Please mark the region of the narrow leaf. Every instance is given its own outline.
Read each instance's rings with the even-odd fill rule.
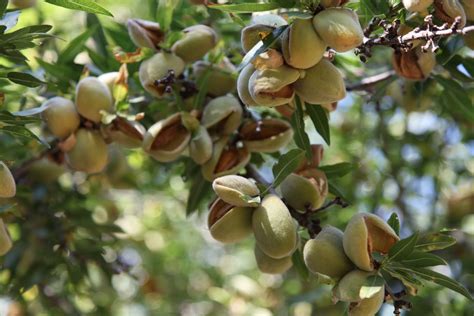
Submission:
[[[399,261],[405,259],[412,253],[415,248],[416,243],[419,235],[420,234],[416,233],[411,236],[405,239],[403,239],[397,242],[389,251],[388,256],[391,261]]]
[[[400,227],[400,223],[399,219],[398,214],[394,212],[395,213],[392,213],[388,221],[387,222],[390,227],[395,231],[397,235],[399,235]]]
[[[200,173],[197,173],[195,177],[192,182],[189,192],[186,208],[186,215],[188,216],[197,211],[201,203],[207,198],[208,194],[211,190],[211,184],[204,179]]]
[[[313,105],[306,103],[306,112],[310,117],[314,125],[317,132],[318,132],[328,145],[330,145],[330,134],[328,118],[328,114],[324,108],[319,105]]]
[[[441,233],[433,233],[422,235],[416,245],[415,249],[420,251],[429,252],[437,250],[441,250],[450,247],[456,243],[456,239],[446,234]]]
[[[330,193],[337,197],[342,198],[344,201],[349,202],[349,201],[346,197],[345,199],[345,195],[334,183],[330,182],[328,183],[328,187],[329,193]]]
[[[7,76],[9,80],[13,82],[24,86],[31,87],[37,87],[41,85],[46,83],[29,74],[25,73],[17,72],[9,72]]]
[[[84,50],[84,46],[86,42],[97,30],[97,26],[93,26],[72,40],[68,45],[62,52],[59,57],[58,63],[63,63],[61,64],[67,63],[73,61],[76,56],[83,50]]]
[[[280,157],[277,163],[273,166],[272,170],[274,176],[273,187],[278,187],[284,179],[296,169],[302,160],[304,155],[304,151],[300,149],[293,149],[288,152]]]
[[[426,268],[413,268],[412,271],[419,277],[450,289],[464,296],[470,300],[474,300],[472,296],[469,292],[463,285],[456,281],[444,275],[431,270]]]
[[[312,151],[310,141],[308,136],[305,130],[304,118],[304,114],[300,100],[298,96],[295,96],[296,110],[293,114],[291,118],[291,122],[294,132],[294,140],[297,146],[305,151],[306,157],[308,161],[312,161]]]
[[[442,258],[433,254],[414,250],[411,255],[402,261],[401,260],[401,264],[406,265],[410,267],[425,267],[441,265],[447,265],[446,261]]]
[[[91,13],[107,15],[113,17],[113,15],[107,10],[92,0],[44,0],[48,3],[58,6],[70,9],[83,11]]]
[[[346,175],[355,169],[355,165],[351,163],[345,162],[341,163],[340,163],[332,165],[328,165],[317,167],[322,171],[324,171],[328,179],[342,177]]]

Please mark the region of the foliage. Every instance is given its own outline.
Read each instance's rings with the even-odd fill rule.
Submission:
[[[48,133],[41,119],[47,109],[43,102],[57,95],[74,101],[77,83],[84,77],[118,71],[120,75],[113,85],[114,113],[103,111],[101,126],[110,126],[119,119],[141,123],[147,128],[177,112],[201,110],[209,100],[209,89],[217,83],[209,81],[209,72],[194,82],[192,66],[182,75],[166,74],[172,92],[159,99],[143,89],[139,71],[140,64],[155,54],[153,47],[137,47],[128,34],[126,19],[139,18],[158,22],[165,36],[156,45],[165,52],[185,36],[181,30],[199,23],[211,26],[221,37],[214,49],[203,60],[217,66],[227,59],[239,70],[277,46],[289,25],[277,27],[244,55],[240,46],[240,30],[252,20],[252,13],[270,11],[284,15],[289,21],[319,12],[319,1],[234,1],[225,4],[191,5],[191,1],[149,0],[138,5],[136,1],[41,0],[36,7],[19,10],[7,7],[8,1],[0,0],[0,57],[3,63],[0,78],[0,159],[10,167],[19,187],[15,199],[0,199],[0,216],[8,225],[14,247],[1,259],[0,292],[21,304],[32,315],[137,315],[154,314],[221,315],[238,308],[240,314],[308,315],[315,312],[322,315],[342,314],[348,304],[332,304],[330,288],[336,281],[308,272],[301,247],[292,254],[293,268],[282,276],[271,277],[257,271],[250,239],[229,247],[211,241],[207,225],[207,207],[216,196],[193,157],[182,155],[173,162],[158,162],[141,149],[127,149],[114,144],[109,147],[109,160],[105,171],[92,175],[70,169],[64,161],[68,140],[59,140]],[[280,184],[304,163],[316,159],[312,144],[324,144],[324,160],[316,166],[327,176],[329,196],[324,206],[304,212],[290,211],[299,225],[298,234],[302,244],[317,233],[317,228],[329,224],[344,229],[351,216],[359,211],[376,213],[402,238],[386,253],[373,253],[389,294],[383,311],[413,306],[407,315],[429,314],[472,315],[474,219],[472,212],[474,111],[473,56],[459,32],[437,38],[436,68],[426,80],[409,81],[393,73],[390,63],[394,46],[371,44],[346,53],[334,53],[333,62],[343,74],[348,93],[333,112],[324,104],[310,104],[296,95],[294,113],[287,115],[269,107],[244,107],[246,120],[276,118],[290,123],[294,133],[290,144],[276,152],[252,152],[249,165],[239,173],[255,179],[263,195],[279,191]],[[349,1],[346,6],[356,11],[363,27],[373,29],[366,35],[373,40],[385,35],[383,29],[399,20],[407,24],[426,25],[420,16],[411,20],[400,1]],[[190,118],[178,121],[196,135]],[[186,101],[188,92],[195,97],[190,105]],[[385,73],[383,80],[369,80]],[[91,123],[82,118],[81,126]]]

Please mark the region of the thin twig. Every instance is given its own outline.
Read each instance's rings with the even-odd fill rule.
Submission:
[[[384,72],[363,79],[358,83],[351,85],[346,86],[346,90],[349,91],[365,91],[370,89],[375,85],[381,82],[391,79],[395,74],[396,73],[392,70]]]

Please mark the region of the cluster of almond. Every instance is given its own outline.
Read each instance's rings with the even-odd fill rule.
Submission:
[[[106,167],[108,160],[108,143],[115,142],[127,148],[135,148],[141,146],[145,129],[140,123],[120,117],[113,119],[110,124],[102,124],[103,116],[114,112],[113,86],[120,76],[118,72],[104,74],[98,77],[87,77],[79,81],[76,88],[75,102],[63,97],[54,97],[48,100],[41,106],[42,112],[42,118],[50,134],[63,142],[61,148],[65,153],[67,163],[74,170],[89,173],[99,173]]]
[[[206,103],[202,111],[184,109],[152,125],[145,134],[142,148],[159,162],[171,162],[183,155],[187,155],[200,165],[205,179],[211,181],[220,176],[236,173],[248,163],[252,152],[274,152],[287,145],[292,138],[293,132],[290,124],[283,120],[275,119],[264,119],[260,121],[244,120],[242,106],[237,98],[230,93],[234,91],[236,83],[235,68],[227,59],[217,66],[201,59],[218,44],[218,36],[212,28],[204,25],[197,25],[183,29],[183,36],[172,45],[170,53],[160,50],[150,58],[142,62],[139,72],[139,77],[143,88],[156,98],[163,99],[174,93],[181,91],[180,80],[198,81],[207,76],[208,86]],[[158,23],[140,20],[130,20],[128,24],[130,36],[136,45],[156,49],[163,37]],[[195,95],[183,100],[185,104],[193,104]],[[175,87],[170,87],[169,76],[174,81]],[[187,71],[187,64],[193,66]]]
[[[464,27],[468,21],[474,21],[474,3],[469,0],[403,0],[403,4],[407,10],[415,14],[409,18],[417,18],[417,16],[427,16],[431,11],[434,17],[450,25],[454,23],[457,17],[459,19],[458,28]],[[424,52],[421,46],[425,45],[423,40],[414,41],[411,50],[395,52],[393,56],[393,64],[396,71],[399,75],[407,79],[414,80],[422,80],[427,78],[435,67],[436,63],[435,53],[430,50]],[[466,45],[471,48],[474,48],[474,33],[470,32],[464,36]],[[413,30],[413,29],[405,25],[400,28],[400,35],[404,35]]]
[[[346,52],[360,45],[363,40],[363,32],[356,13],[350,9],[341,7],[342,1],[324,1],[325,8],[313,17],[307,18],[294,18],[291,24],[287,27],[276,45],[257,57],[243,69],[238,78],[238,93],[241,99],[247,106],[292,107],[295,95],[299,96],[301,100],[310,104],[319,104],[332,111],[333,104],[345,97],[346,93],[343,77],[337,68],[324,56],[328,47],[338,52]],[[241,40],[243,49],[247,53],[253,49],[260,41],[271,33],[278,27],[288,26],[288,21],[277,15],[268,14],[253,17],[252,24],[242,29]]]
[[[16,194],[16,185],[15,180],[11,172],[4,162],[0,161],[0,198],[13,198]],[[9,234],[6,225],[0,217],[0,256],[2,256],[10,250],[12,246],[12,241]]]
[[[312,273],[325,275],[338,281],[333,290],[333,296],[336,301],[350,302],[349,315],[354,316],[371,316],[377,313],[384,301],[385,295],[384,285],[376,285],[376,281],[371,283],[370,279],[379,274],[374,264],[373,253],[387,254],[390,249],[399,239],[396,233],[389,225],[376,215],[365,213],[358,213],[352,217],[345,229],[344,233],[335,227],[327,226],[314,238],[310,240],[305,244],[303,252],[305,264]],[[371,291],[361,291],[362,287],[371,284]]]
[[[298,212],[307,212],[322,206],[328,194],[328,183],[325,174],[317,168],[322,157],[322,145],[314,145],[313,150],[313,159],[310,163],[303,161],[296,171],[285,179],[280,187],[282,199],[275,194],[268,194],[262,200],[260,192],[255,183],[248,179],[237,175],[230,175],[214,179],[213,188],[218,197],[211,205],[208,217],[208,227],[213,238],[224,243],[235,243],[253,233],[256,239],[255,254],[258,268],[263,272],[273,274],[285,273],[292,265],[291,256],[298,246],[297,225],[290,212],[289,207]]]

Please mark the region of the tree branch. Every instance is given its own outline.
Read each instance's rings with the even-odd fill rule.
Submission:
[[[379,83],[390,79],[395,75],[395,71],[391,70],[389,71],[383,72],[363,79],[358,83],[346,86],[346,91],[365,91],[370,89],[374,86]]]
[[[363,43],[356,50],[356,54],[361,55],[361,58],[364,62],[366,57],[370,57],[372,48],[376,46],[384,46],[391,47],[397,50],[408,50],[412,48],[414,41],[421,40],[425,40],[426,44],[421,48],[426,51],[429,50],[436,51],[439,47],[437,43],[442,38],[458,34],[463,35],[474,31],[474,26],[468,26],[460,28],[461,17],[457,17],[454,22],[450,25],[446,23],[440,26],[433,24],[433,19],[432,15],[425,16],[424,24],[416,28],[404,35],[399,35],[400,20],[396,20],[391,23],[382,20],[378,23],[384,28],[384,32],[380,35],[372,37],[365,37]]]

